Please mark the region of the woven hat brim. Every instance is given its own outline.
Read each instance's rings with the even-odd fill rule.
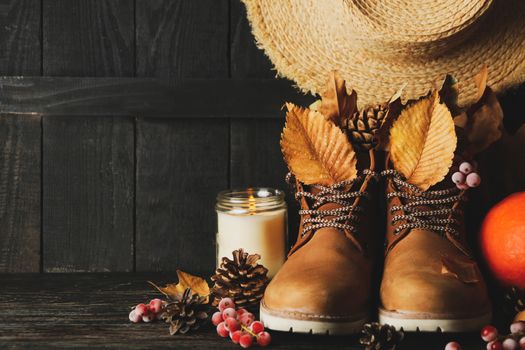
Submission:
[[[402,57],[382,56],[380,52],[371,52],[364,47],[359,50],[349,42],[349,37],[344,35],[345,25],[330,17],[332,13],[338,13],[344,5],[342,0],[323,0],[323,13],[312,12],[312,2],[317,0],[241,0],[246,4],[248,18],[258,45],[268,55],[279,75],[293,80],[303,92],[321,93],[330,72],[336,70],[348,83],[348,87],[357,91],[360,106],[387,101],[397,89],[406,83],[403,99],[417,98],[427,93],[431,88],[440,86],[446,74],[450,74],[460,82],[459,104],[467,105],[476,101],[477,93],[474,76],[485,64],[489,71],[488,84],[498,93],[525,81],[525,0],[495,1],[492,8],[476,31],[458,46],[439,54],[426,57],[411,57],[407,54]]]

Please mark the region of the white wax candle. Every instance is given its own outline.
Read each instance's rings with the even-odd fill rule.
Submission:
[[[261,255],[260,263],[268,269],[268,277],[273,277],[285,261],[286,247],[286,209],[277,209],[273,211],[249,214],[232,214],[225,212],[218,212],[217,255],[217,265],[218,267],[223,256],[232,259],[232,251],[242,248],[248,253]]]

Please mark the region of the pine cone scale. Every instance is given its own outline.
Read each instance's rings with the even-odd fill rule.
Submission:
[[[172,301],[164,305],[164,310],[161,317],[168,323],[170,323],[170,334],[173,335],[179,333],[184,334],[191,330],[197,330],[207,320],[208,316],[205,311],[207,308],[206,301],[206,297],[200,296],[191,292],[191,289],[187,288],[184,293],[182,299]]]
[[[215,275],[211,278],[214,283],[211,291],[214,296],[213,305],[217,305],[221,298],[228,297],[233,299],[238,307],[248,307],[255,306],[262,298],[266,286],[269,281],[267,275],[268,270],[263,266],[257,263],[260,258],[259,254],[247,254],[242,248],[233,252],[233,260],[226,257],[223,258],[220,265],[216,270]]]
[[[368,150],[374,148],[376,144],[375,136],[385,119],[388,109],[388,104],[383,105],[367,106],[360,112],[355,112],[353,116],[349,120],[347,126],[347,134],[354,147],[360,150]]]

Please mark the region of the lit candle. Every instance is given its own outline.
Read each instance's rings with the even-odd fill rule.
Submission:
[[[243,190],[230,190],[219,193],[216,206],[218,223],[217,228],[217,267],[220,263],[223,256],[232,259],[232,252],[240,248],[251,254],[259,254],[262,259],[258,262],[268,268],[268,277],[272,278],[285,261],[286,256],[287,224],[287,212],[283,192],[279,190],[266,188],[251,188]]]

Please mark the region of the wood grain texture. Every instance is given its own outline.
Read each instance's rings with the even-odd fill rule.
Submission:
[[[287,171],[280,148],[280,137],[284,121],[284,116],[283,119],[262,119],[232,120],[231,127],[231,156],[230,160],[231,176],[231,186],[236,187],[259,186],[276,187],[284,190],[285,183],[284,178]]]
[[[30,75],[37,76],[41,75],[41,0],[0,0],[0,75]]]
[[[134,155],[134,131],[133,120],[129,118],[89,118],[44,117],[43,124],[43,257],[44,271],[50,272],[123,271],[131,271],[133,267],[133,229]]]
[[[285,101],[293,101],[298,104],[307,105],[313,101],[313,97],[300,94],[287,81],[271,79],[237,80],[220,79],[202,80],[187,80],[174,84],[168,84],[152,78],[81,78],[57,77],[0,77],[0,112],[32,113],[36,112],[45,115],[75,116],[98,115],[112,116],[123,115],[170,118],[283,118],[280,109]]]
[[[40,196],[41,185],[40,181],[41,169],[41,125],[39,116],[21,115],[0,115],[0,272],[38,272],[40,268],[40,227],[41,223]]]
[[[71,76],[134,76],[134,4],[133,0],[43,0],[43,75]]]
[[[232,344],[230,340],[218,337],[213,326],[209,325],[200,331],[183,335],[169,336],[167,325],[162,322],[131,324],[127,315],[131,306],[158,296],[145,281],[152,280],[161,284],[176,281],[173,275],[148,274],[45,274],[41,275],[25,274],[0,275],[0,310],[4,316],[0,320],[0,348],[5,349],[160,349],[172,348],[192,350],[199,349],[239,349],[238,345]],[[271,349],[282,350],[286,349],[315,350],[320,349],[357,350],[364,348],[358,344],[358,336],[319,336],[292,334],[284,332],[271,332],[272,336]],[[442,350],[447,342],[453,340],[459,341],[464,349],[483,349],[484,345],[478,334],[416,334],[407,334],[399,348],[405,350]]]
[[[234,119],[231,123],[231,129],[230,180],[232,188],[259,187],[271,187],[280,189],[285,191],[288,211],[289,241],[290,245],[295,241],[299,223],[298,208],[290,186],[285,182],[285,177],[288,170],[283,158],[280,147],[280,137],[284,122],[284,111],[275,115],[281,115],[282,119]]]
[[[136,271],[172,271],[179,269],[195,273],[210,272],[215,268],[215,243],[216,220],[214,209],[216,193],[228,187],[228,120],[204,119],[185,119],[168,121],[139,119],[137,126],[136,238]]]
[[[137,76],[144,77],[153,77],[174,81],[184,78],[228,78],[228,29],[229,25],[228,10],[228,0],[136,0],[136,45],[137,49],[136,58]]]
[[[230,16],[230,50],[231,54],[230,63],[231,78],[275,78],[276,72],[272,70],[273,67],[269,59],[264,53],[264,51],[257,48],[251,30],[246,14],[246,10],[244,4],[239,0],[230,0],[231,7]]]

